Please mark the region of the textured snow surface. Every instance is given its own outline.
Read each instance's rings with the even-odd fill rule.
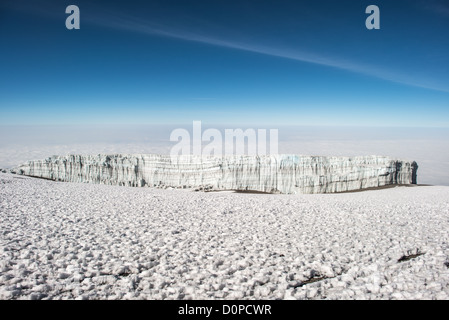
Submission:
[[[208,157],[194,156],[185,156],[173,157],[161,155],[100,155],[83,155],[54,156],[43,160],[30,161],[12,170],[15,172],[29,176],[49,178],[53,180],[71,182],[86,182],[112,185],[190,188],[197,188],[213,190],[248,190],[275,193],[327,193],[347,191],[396,184],[407,184],[416,183],[417,163],[397,160],[382,156],[340,157],[307,156],[291,155],[243,156]]]
[[[0,173],[0,299],[332,299],[449,299],[449,187],[399,186],[383,190],[338,194],[273,195],[226,192],[207,193],[173,189],[133,188],[95,184],[63,183]]]

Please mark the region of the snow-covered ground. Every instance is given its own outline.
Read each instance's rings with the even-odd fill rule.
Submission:
[[[325,299],[449,299],[449,187],[398,187],[381,190],[339,194],[285,195],[249,194],[226,192],[195,192],[188,190],[169,190],[55,182],[0,173],[0,298],[7,299]]]

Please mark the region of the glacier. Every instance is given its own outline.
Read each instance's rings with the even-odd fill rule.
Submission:
[[[229,190],[289,194],[335,193],[391,185],[417,184],[417,163],[413,161],[396,160],[386,156],[368,156],[346,157],[309,156],[281,154],[277,155],[229,155],[220,157],[187,155],[176,156],[145,154],[99,154],[97,155],[77,155],[53,156],[46,159],[29,161],[10,170],[12,173],[64,182],[76,182],[138,187],[179,188],[208,191]]]

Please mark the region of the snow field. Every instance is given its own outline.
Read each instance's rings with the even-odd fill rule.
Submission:
[[[194,192],[190,190],[168,190],[73,183],[61,183],[0,173],[0,299],[449,299],[449,187],[402,187],[357,193],[294,195],[245,194],[229,192]]]

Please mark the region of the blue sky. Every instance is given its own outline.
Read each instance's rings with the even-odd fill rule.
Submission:
[[[449,3],[440,0],[300,1],[143,1],[6,1],[0,3],[0,125],[34,124],[154,124],[192,123],[194,119],[209,123],[243,125],[346,125],[449,127]],[[81,13],[81,30],[65,29],[65,7],[71,4],[79,5]],[[380,7],[381,30],[366,30],[365,25],[365,7],[374,3]]]

